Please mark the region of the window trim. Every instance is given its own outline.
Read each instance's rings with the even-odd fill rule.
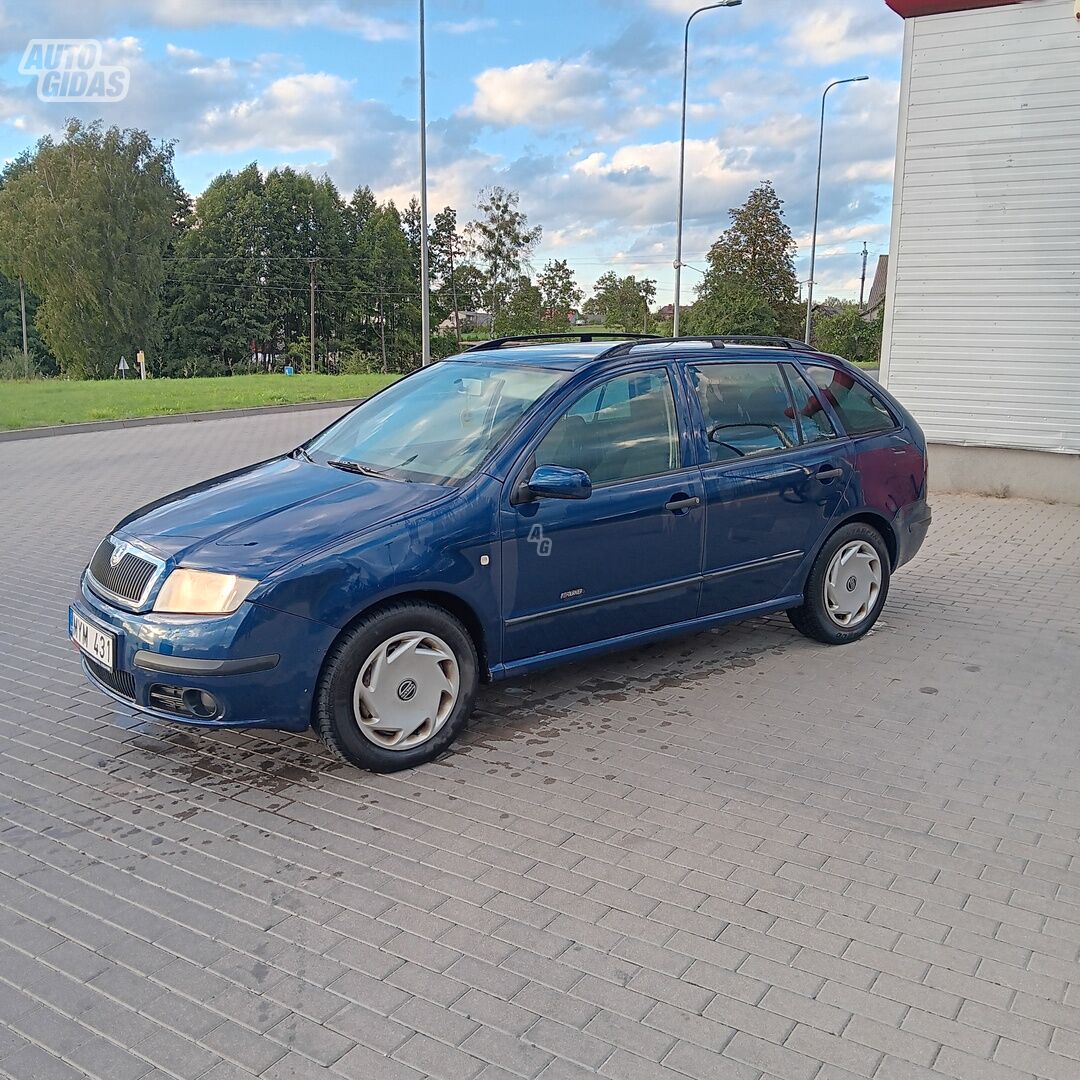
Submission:
[[[546,419],[508,473],[514,479],[506,485],[511,506],[520,505],[523,500],[518,498],[518,492],[525,480],[524,474],[535,467],[535,455],[540,445],[558,421],[588,394],[598,387],[619,378],[627,378],[643,374],[662,374],[666,380],[672,401],[675,443],[679,463],[675,468],[631,478],[594,483],[593,491],[605,490],[616,486],[636,483],[664,476],[673,476],[698,468],[697,463],[688,461],[689,444],[684,444],[684,425],[680,405],[685,411],[686,401],[680,403],[680,388],[670,362],[654,362],[615,371],[598,372],[576,391],[571,391],[554,408],[554,413]]]
[[[809,377],[790,361],[783,361],[780,365],[787,386],[800,436],[800,447],[812,447],[836,443],[849,436],[839,428],[834,418],[833,412],[822,399],[818,389]],[[801,411],[795,398],[791,371],[800,379],[809,392],[812,399],[817,401],[833,430],[830,437],[817,440],[807,440]]]
[[[838,436],[852,440],[872,438],[895,433],[903,429],[904,425],[889,401],[880,393],[881,387],[866,380],[860,373],[851,371],[847,368],[801,359],[797,365],[801,369],[823,405],[828,411],[842,435]],[[880,401],[886,412],[893,422],[893,427],[867,432],[851,433],[835,405],[823,394],[810,373],[810,368],[818,368],[834,372],[841,372],[852,376],[854,382],[865,390],[873,397]]]

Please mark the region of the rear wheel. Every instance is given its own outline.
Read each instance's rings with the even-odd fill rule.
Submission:
[[[843,644],[856,640],[866,634],[876,622],[887,598],[890,580],[890,564],[888,552],[881,534],[871,526],[863,523],[854,523],[840,528],[829,538],[813,564],[806,585],[803,604],[787,613],[794,627],[807,637],[829,644]]]
[[[378,772],[392,772],[426,763],[447,749],[466,725],[473,703],[478,677],[476,648],[461,622],[440,607],[420,602],[405,601],[377,609],[357,623],[330,651],[317,693],[313,727],[328,746],[346,762]]]

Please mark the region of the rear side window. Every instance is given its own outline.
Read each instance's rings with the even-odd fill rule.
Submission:
[[[809,374],[821,396],[828,400],[839,416],[848,435],[855,436],[893,430],[897,426],[897,422],[882,399],[865,387],[846,371],[817,365],[806,365]]]
[[[785,450],[800,445],[800,436],[794,405],[779,366],[767,363],[755,364],[724,363],[718,364],[689,365],[687,371],[698,398],[705,421],[710,462],[721,462]]]
[[[815,391],[804,376],[791,365],[784,365],[791,391],[794,398],[804,443],[811,444],[836,438],[835,428]]]

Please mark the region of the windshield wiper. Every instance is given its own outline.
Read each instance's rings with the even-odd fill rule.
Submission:
[[[298,457],[302,457],[306,460],[313,463],[314,460],[304,446],[298,446],[291,454],[294,458]]]
[[[337,459],[326,461],[329,466],[352,473],[384,479],[399,480],[403,482],[412,482],[406,478],[390,477],[387,473],[353,461]]]

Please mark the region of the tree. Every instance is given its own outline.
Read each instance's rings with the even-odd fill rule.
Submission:
[[[584,296],[583,290],[578,286],[573,272],[566,260],[552,260],[545,265],[537,280],[545,322],[553,329],[566,329],[571,313],[576,311]]]
[[[782,333],[794,336],[799,333],[798,286],[794,265],[796,245],[783,216],[783,204],[770,181],[764,181],[752,191],[743,205],[730,211],[731,224],[712,246],[708,258],[708,270],[698,290],[699,299],[689,323],[696,333]],[[727,329],[737,325],[741,330]]]
[[[605,326],[621,329],[630,332],[648,332],[651,305],[656,295],[656,280],[646,278],[639,280],[632,276],[619,277],[614,271],[608,271],[596,280],[592,305]]]
[[[274,341],[286,344],[310,339],[310,282],[313,271],[316,284],[315,343],[329,353],[330,343],[340,337],[344,320],[344,297],[350,285],[345,259],[348,251],[347,233],[340,196],[329,178],[313,179],[309,174],[286,167],[268,172],[265,184],[264,226],[267,239],[265,287],[270,298]]]
[[[540,226],[529,228],[526,214],[519,209],[519,194],[496,185],[480,192],[477,204],[480,217],[468,225],[466,231],[472,251],[485,272],[485,293],[489,300],[492,314],[497,315],[513,284],[543,234]]]
[[[755,284],[737,276],[720,277],[710,281],[707,275],[706,283],[701,289],[699,298],[686,312],[685,325],[688,333],[706,335],[780,335],[781,325],[776,314]]]
[[[368,315],[360,343],[365,350],[378,355],[383,370],[406,370],[415,364],[420,352],[421,320],[418,283],[413,273],[412,249],[403,228],[401,215],[391,202],[377,208],[369,215],[357,240],[356,258],[370,268],[370,292],[364,300]]]
[[[432,303],[432,321],[436,326],[452,312],[460,311],[456,277],[465,253],[463,239],[457,231],[457,211],[448,206],[435,215],[429,241],[429,268],[433,282]],[[460,349],[460,326],[455,323],[455,340]]]
[[[146,132],[70,121],[60,143],[44,137],[23,169],[0,189],[0,270],[12,279],[21,275],[40,300],[35,323],[65,373],[83,377],[103,377],[113,374],[121,355],[131,356],[151,339],[159,308],[160,289],[165,276],[164,255],[188,204],[173,172],[173,144],[155,144]]]
[[[884,315],[884,308],[872,319],[867,321],[856,302],[829,299],[821,306],[836,312],[830,315],[823,311],[816,314],[813,330],[813,346],[823,352],[839,355],[851,361],[880,362]]]
[[[526,276],[520,276],[515,283],[506,303],[495,317],[493,327],[494,336],[499,337],[535,334],[543,331],[543,315],[540,289]]]

